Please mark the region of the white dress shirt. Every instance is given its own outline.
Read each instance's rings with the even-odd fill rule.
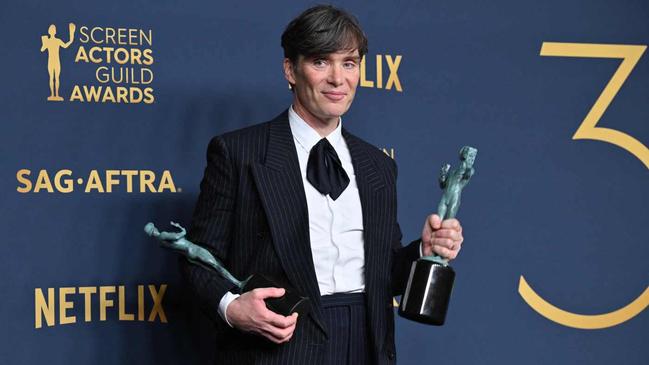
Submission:
[[[346,143],[341,133],[341,121],[339,121],[337,128],[326,137],[335,150],[350,181],[343,193],[335,201],[328,195],[323,195],[307,180],[306,173],[310,150],[322,137],[294,112],[292,106],[289,110],[289,121],[296,147],[308,207],[310,242],[317,280],[321,295],[340,293],[362,292],[364,288],[364,249],[362,209],[350,153]]]
[[[290,126],[294,140],[302,177],[308,209],[310,241],[312,255],[320,294],[347,293],[362,292],[364,288],[364,249],[362,208],[350,153],[341,131],[343,121],[339,121],[337,128],[326,137],[335,150],[350,181],[348,186],[335,201],[328,195],[323,195],[313,187],[306,177],[307,165],[311,149],[322,137],[312,128],[290,107],[288,113]],[[219,306],[219,314],[229,324],[225,315],[228,304],[239,296],[228,291],[221,300]]]

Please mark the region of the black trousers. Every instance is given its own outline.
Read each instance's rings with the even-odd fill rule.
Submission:
[[[328,328],[329,340],[326,345],[325,365],[370,365],[372,356],[370,348],[366,315],[366,301],[364,293],[342,294],[337,294],[322,296],[323,314],[324,325]]]

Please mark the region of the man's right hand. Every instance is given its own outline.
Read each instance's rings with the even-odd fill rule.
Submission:
[[[273,342],[278,344],[288,342],[292,337],[297,321],[298,314],[294,313],[290,316],[286,317],[271,311],[265,305],[264,298],[275,298],[283,296],[286,291],[282,288],[258,288],[243,294],[233,301],[227,306],[226,315],[229,322],[236,328],[242,331],[254,333],[264,337]]]

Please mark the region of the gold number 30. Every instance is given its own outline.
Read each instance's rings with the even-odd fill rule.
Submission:
[[[621,63],[579,127],[573,136],[573,139],[590,139],[609,143],[619,146],[635,156],[649,169],[649,149],[635,138],[623,132],[613,129],[596,126],[601,117],[647,48],[646,45],[594,44],[580,43],[566,43],[544,42],[541,47],[540,56],[547,56],[601,58],[611,58],[622,59]],[[649,286],[635,300],[623,307],[612,312],[594,315],[577,314],[563,310],[546,301],[535,292],[521,274],[519,282],[518,292],[528,305],[540,314],[550,320],[566,326],[582,329],[599,329],[611,327],[622,323],[634,317],[649,306]]]

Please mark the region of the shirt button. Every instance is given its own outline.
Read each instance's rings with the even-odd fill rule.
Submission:
[[[395,358],[395,353],[393,351],[389,351],[388,350],[387,355],[390,360],[394,360]]]

